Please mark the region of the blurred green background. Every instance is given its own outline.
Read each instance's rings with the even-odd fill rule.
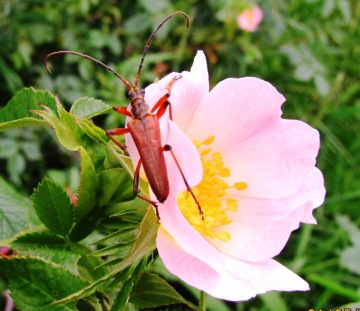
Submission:
[[[168,15],[178,10],[186,12],[191,18],[190,28],[186,30],[184,17],[176,16],[160,30],[153,42],[145,62],[140,83],[143,87],[172,71],[189,70],[197,50],[204,50],[208,61],[211,86],[228,77],[257,76],[272,83],[288,99],[283,107],[284,117],[303,120],[319,130],[322,143],[317,165],[324,173],[327,191],[326,203],[314,213],[318,221],[317,227],[304,225],[292,235],[284,251],[276,259],[295,271],[310,283],[311,292],[269,293],[246,302],[219,304],[210,299],[209,306],[211,310],[289,310],[328,309],[348,305],[360,307],[360,131],[360,25],[360,0],[288,0],[251,2],[239,0],[176,1],[164,0],[116,0],[32,1],[0,0],[0,109],[18,91],[24,87],[51,90],[66,105],[83,96],[99,98],[109,104],[126,105],[125,88],[115,77],[93,63],[77,57],[63,55],[52,58],[49,64],[53,74],[48,74],[41,63],[48,53],[59,50],[74,50],[97,58],[114,68],[131,83],[134,79],[144,46],[153,29]],[[27,128],[0,133],[0,174],[21,191],[30,193],[45,174],[65,179],[68,184],[77,184],[78,159],[57,144],[50,129]],[[243,9],[256,3],[265,13],[257,32],[246,32],[238,28],[236,17]],[[94,120],[103,128],[117,127],[124,121],[116,113]],[[185,287],[174,280],[181,291],[187,291]],[[0,290],[6,286],[2,281]]]

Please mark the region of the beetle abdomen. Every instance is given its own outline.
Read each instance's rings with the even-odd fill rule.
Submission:
[[[149,114],[142,119],[134,119],[129,122],[127,126],[138,150],[146,176],[152,190],[159,202],[163,203],[167,198],[169,194],[169,183],[163,148],[161,144],[161,133],[157,116]]]

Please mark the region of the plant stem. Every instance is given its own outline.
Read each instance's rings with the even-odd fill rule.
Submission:
[[[206,302],[207,294],[203,291],[200,292],[199,306],[201,310],[206,311]]]

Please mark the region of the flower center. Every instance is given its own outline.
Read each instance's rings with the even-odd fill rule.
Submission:
[[[226,242],[231,239],[230,233],[220,228],[232,222],[231,214],[236,212],[238,208],[238,203],[236,199],[228,196],[227,191],[230,188],[234,188],[237,190],[243,190],[247,188],[246,182],[237,182],[233,185],[229,186],[225,179],[231,175],[230,169],[224,166],[223,158],[220,152],[214,152],[206,146],[210,145],[214,140],[215,136],[210,136],[202,142],[197,141],[193,141],[200,154],[204,173],[202,181],[196,186],[191,189],[200,203],[204,216],[204,220],[202,220],[195,202],[191,196],[185,191],[178,194],[177,198],[177,202],[183,215],[187,220],[198,232],[204,236],[212,238],[216,238]]]

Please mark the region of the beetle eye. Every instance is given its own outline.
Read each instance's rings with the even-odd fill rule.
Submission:
[[[145,95],[145,89],[140,89],[142,95]]]
[[[128,89],[128,92],[127,90],[125,95],[128,100],[130,100],[131,93]]]

